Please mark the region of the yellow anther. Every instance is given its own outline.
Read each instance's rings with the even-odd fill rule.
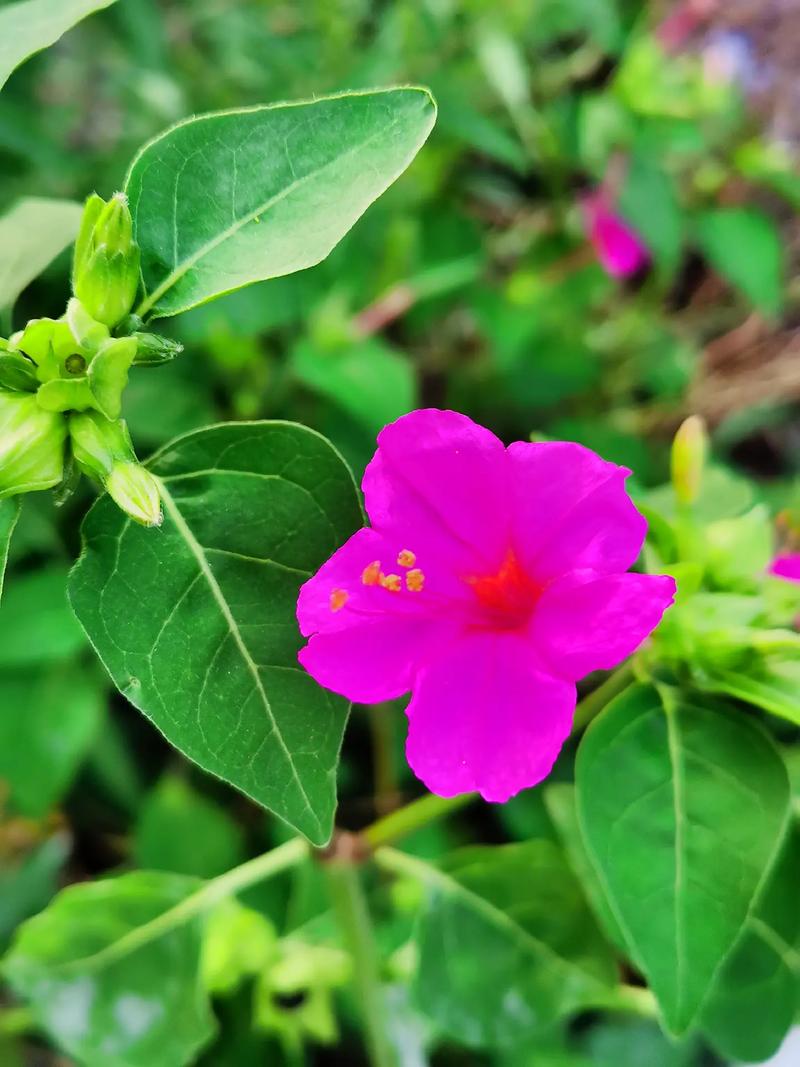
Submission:
[[[414,553],[407,549],[402,549],[398,555],[397,559],[397,563],[400,567],[407,568],[413,568],[416,562],[416,557]]]
[[[349,594],[345,589],[336,588],[331,591],[329,603],[330,605],[330,610],[335,613],[341,610],[345,605],[349,598]]]
[[[361,580],[364,585],[369,586],[374,586],[379,584],[381,575],[380,566],[380,561],[376,560],[368,565],[362,572]]]
[[[412,592],[420,592],[424,588],[425,576],[422,570],[416,568],[408,571],[406,577],[406,581],[407,589]]]
[[[389,574],[387,575],[381,575],[379,580],[382,587],[392,592],[399,592],[401,589],[401,577],[396,574]]]

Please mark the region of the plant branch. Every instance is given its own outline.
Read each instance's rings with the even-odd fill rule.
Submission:
[[[628,660],[607,677],[599,686],[580,701],[577,706],[574,715],[572,733],[576,734],[585,728],[613,698],[620,694],[634,679],[633,660]]]
[[[359,870],[353,864],[334,861],[324,866],[329,889],[341,934],[352,958],[354,970],[354,983],[364,1025],[365,1038],[372,1067],[396,1067],[396,1057],[388,1034],[386,1007],[380,981],[378,955],[369,911],[361,883]]]
[[[378,820],[362,831],[360,835],[368,845],[372,849],[391,843],[416,831],[456,811],[477,799],[477,794],[469,793],[446,798],[431,794],[422,797]]]

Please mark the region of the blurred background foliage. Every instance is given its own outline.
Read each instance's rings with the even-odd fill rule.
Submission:
[[[632,468],[641,493],[667,479],[671,435],[686,413],[700,413],[710,424],[724,492],[766,502],[784,515],[775,540],[792,540],[800,431],[798,174],[800,17],[796,4],[774,0],[644,3],[639,0],[391,0],[191,0],[121,0],[18,69],[0,96],[0,210],[26,194],[82,200],[94,189],[106,198],[120,187],[135,149],[169,124],[192,113],[397,83],[428,84],[439,100],[439,125],[408,173],[369,211],[325,263],[303,273],[249,287],[161,325],[187,349],[181,359],[156,371],[136,370],[127,393],[125,415],[142,456],[179,433],[223,419],[289,418],[319,429],[343,451],[359,477],[381,425],[420,405],[456,407],[509,439],[535,437],[573,438]],[[49,899],[57,885],[136,865],[209,878],[283,838],[282,828],[237,794],[185,764],[107,685],[64,601],[65,572],[79,549],[78,521],[90,497],[86,487],[58,511],[48,497],[28,498],[12,549],[12,568],[0,623],[0,707],[0,781],[0,942]],[[340,1041],[328,1002],[342,967],[310,938],[300,953],[284,946],[270,982],[259,986],[261,1029],[253,1032],[243,994],[224,1000],[222,1036],[200,1062],[217,1067],[276,1062],[310,1038],[321,1063],[360,1063],[347,1004],[338,1012],[347,1033]],[[713,1060],[694,1044],[671,1047],[650,1022],[592,1021],[527,1060],[458,1050],[429,1031],[403,1000],[404,957],[391,955],[407,1065],[425,1064],[423,1047],[434,1045],[434,1063],[680,1067]],[[340,778],[342,824],[357,827],[416,789],[403,765],[403,718],[377,710],[353,717]],[[537,791],[424,832],[409,846],[431,858],[461,840],[495,842],[556,835]],[[247,901],[279,931],[324,928],[319,887],[307,873],[302,884],[279,881],[249,893]],[[587,198],[601,189],[608,211],[644,244],[647,262],[616,277],[587,221]],[[66,252],[20,295],[12,323],[61,312],[69,284]],[[16,1043],[17,1015],[0,1009],[0,1063],[54,1063],[43,1049]],[[415,905],[401,887],[381,932],[388,951],[402,946]]]

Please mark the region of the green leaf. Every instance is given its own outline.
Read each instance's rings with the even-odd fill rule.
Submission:
[[[193,1062],[194,1053],[210,1039],[216,1026],[200,980],[201,927],[196,918],[124,952],[117,948],[128,937],[189,896],[199,885],[195,880],[167,873],[135,872],[93,883],[84,883],[66,888],[44,912],[24,924],[4,961],[3,972],[16,994],[30,1003],[36,1021],[68,1055],[85,1064],[101,1064],[105,1067],[174,1067]]]
[[[191,788],[185,781],[175,776],[165,776],[151,793],[143,806],[135,832],[134,855],[138,866],[147,869],[163,870],[206,878],[212,878],[234,867],[245,859],[241,830],[224,810]]]
[[[12,307],[20,294],[74,239],[78,231],[82,214],[82,205],[70,201],[32,197],[20,200],[0,220],[0,309]],[[2,79],[3,51],[16,36],[3,31],[3,22],[14,8],[33,7],[35,3],[23,3],[0,9],[0,79]],[[45,0],[34,0],[38,5]]]
[[[782,307],[784,260],[781,240],[775,225],[769,217],[759,211],[749,208],[729,207],[706,212],[695,219],[697,239],[700,247],[714,268],[745,295],[751,302],[767,314],[776,315]]]
[[[23,814],[35,818],[43,816],[66,793],[97,732],[105,704],[103,688],[92,675],[70,666],[47,670],[0,672],[0,776],[9,787],[14,807]]]
[[[146,145],[133,160],[126,183],[141,260],[146,295],[137,313],[171,316],[252,282],[293,273],[322,261],[376,198],[405,170],[426,139],[435,121],[436,107],[428,91],[416,87],[339,94],[315,100],[215,113],[181,122]]]
[[[308,341],[301,341],[292,352],[291,367],[301,382],[335,402],[374,434],[387,424],[413,409],[415,405],[415,380],[410,362],[378,339],[370,339],[349,345],[343,350],[328,351]]]
[[[0,89],[4,85],[13,71],[31,55],[53,44],[71,27],[89,15],[110,5],[115,0],[23,0],[0,8]]]
[[[511,1047],[529,1039],[567,1013],[604,1000],[616,980],[613,959],[585,903],[580,887],[555,844],[542,840],[522,844],[466,848],[452,855],[441,869],[387,849],[377,854],[398,873],[418,876],[427,890],[416,936],[419,950],[419,968],[414,982],[417,1006],[444,1030],[469,1047]]]
[[[769,656],[749,662],[746,670],[727,669],[709,666],[703,681],[703,687],[709,691],[728,695],[792,722],[800,726],[800,664],[795,656],[791,657],[785,656]]]
[[[39,845],[16,864],[9,864],[7,859],[0,868],[0,950],[4,951],[12,934],[22,921],[45,907],[56,891],[60,872],[70,852],[70,838],[65,832],[59,832]]]
[[[8,668],[24,668],[66,661],[86,645],[85,638],[69,607],[66,591],[68,570],[60,564],[52,564],[42,569],[17,576],[6,592],[0,611],[0,670]]]
[[[744,935],[723,967],[713,991],[701,1014],[700,1024],[706,1036],[722,1057],[732,1062],[759,1062],[769,1059],[776,1051],[793,1022],[800,1002],[800,909],[797,905],[797,894],[800,883],[800,831],[796,825],[787,837],[771,878],[749,921]]]
[[[619,204],[622,214],[640,235],[651,252],[658,266],[668,277],[673,275],[678,265],[682,246],[684,225],[683,216],[672,179],[655,160],[637,154],[631,159],[621,192]]]
[[[20,502],[13,498],[0,499],[0,601],[2,601],[5,575],[10,548],[11,540],[20,512]]]
[[[683,697],[669,690],[642,685],[631,688],[611,703],[585,733],[576,760],[579,817],[586,844],[635,963],[647,977],[669,1030],[679,1035],[693,1024],[719,969],[741,933],[770,870],[787,822],[790,792],[786,770],[770,739],[754,722],[730,708]]]
[[[601,927],[613,943],[624,951],[625,941],[616,918],[606,898],[585,846],[577,817],[576,790],[572,783],[561,782],[548,785],[544,793],[545,806],[555,825],[571,866],[582,886],[588,901]]]
[[[84,524],[84,551],[69,582],[72,606],[117,686],[186,756],[269,808],[320,846],[330,838],[335,802],[335,775],[347,712],[346,702],[316,685],[296,661],[301,641],[295,617],[298,588],[362,522],[353,477],[334,448],[316,432],[288,422],[225,424],[192,433],[167,445],[149,464],[162,483],[165,524],[150,531],[128,521],[107,497],[95,503]]]

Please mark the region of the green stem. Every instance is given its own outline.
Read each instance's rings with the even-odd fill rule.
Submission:
[[[456,811],[478,798],[476,793],[468,793],[449,798],[445,798],[430,794],[420,798],[380,819],[362,831],[361,836],[372,849],[395,841],[412,833],[439,819]]]
[[[343,938],[352,958],[354,970],[354,982],[364,1024],[365,1038],[372,1067],[396,1067],[396,1058],[388,1035],[386,1008],[380,982],[378,957],[370,915],[357,868],[350,864],[335,861],[325,866],[330,893]]]
[[[303,839],[296,838],[205,883],[200,889],[149,922],[132,930],[114,942],[90,956],[75,960],[54,969],[59,975],[76,970],[83,972],[96,970],[130,954],[212,908],[221,901],[242,891],[299,863],[309,854],[309,847]]]
[[[397,807],[399,795],[394,766],[394,718],[383,704],[368,708],[373,754],[374,782],[374,801],[376,814],[384,816]]]
[[[36,1025],[32,1012],[27,1007],[18,1006],[3,1010],[0,1014],[0,1034],[11,1036],[18,1036],[32,1031]]]
[[[629,660],[613,672],[594,690],[578,703],[574,716],[572,734],[577,733],[584,729],[589,723],[609,702],[626,688],[634,679],[633,662]]]

